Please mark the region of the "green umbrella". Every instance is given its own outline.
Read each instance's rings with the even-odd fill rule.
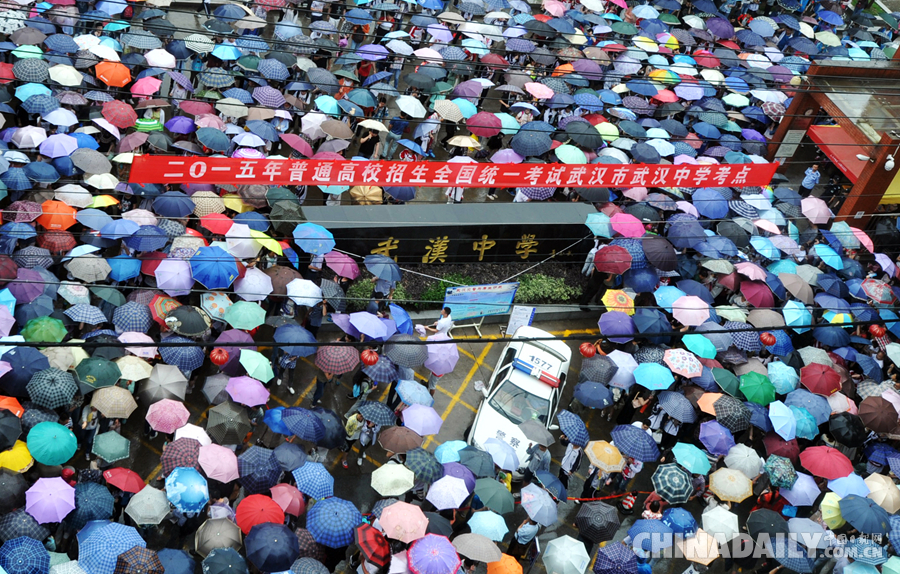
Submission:
[[[271,365],[271,361],[259,352],[248,349],[243,349],[240,353],[239,362],[246,369],[248,376],[265,383],[274,378],[274,373]]]
[[[741,376],[740,381],[740,390],[747,399],[747,400],[760,405],[765,406],[775,400],[775,389],[769,378],[757,372],[750,372]]]
[[[123,306],[126,302],[126,298],[121,292],[111,287],[96,286],[98,287],[91,287],[90,290],[94,295],[116,307]]]
[[[681,25],[679,18],[672,14],[667,13],[663,13],[658,16],[658,19],[667,24],[677,25]]]
[[[96,436],[93,443],[92,453],[104,460],[111,463],[123,459],[128,458],[130,451],[130,441],[126,438],[115,432],[106,432]]]
[[[251,55],[247,55],[240,58],[235,62],[238,66],[245,70],[250,70],[257,71],[260,60],[259,56]]]
[[[491,510],[499,514],[505,514],[512,513],[515,508],[515,501],[512,495],[505,485],[496,480],[487,478],[483,478],[476,480],[475,493],[484,505]]]
[[[702,335],[698,334],[688,334],[683,336],[682,341],[687,349],[702,358],[711,359],[715,358],[717,352],[714,344],[709,339]]]
[[[432,89],[432,93],[438,94],[447,92],[453,89],[455,87],[448,82],[442,81],[440,82],[436,82]]]
[[[236,329],[251,330],[265,323],[265,310],[257,304],[244,301],[239,301],[228,308],[223,317],[226,322]]]
[[[722,98],[723,102],[729,105],[736,107],[744,107],[749,105],[750,101],[747,97],[740,94],[735,93],[731,93]]]
[[[716,367],[711,369],[714,377],[717,383],[724,392],[736,398],[740,392],[740,382],[735,374],[725,369]]]
[[[20,333],[28,342],[61,342],[67,334],[67,330],[61,320],[48,316],[44,316],[29,320]]]
[[[75,371],[80,381],[96,389],[115,385],[121,376],[121,372],[118,366],[111,361],[101,358],[95,357],[91,357],[80,362],[76,368]]]
[[[266,200],[270,207],[274,207],[274,204],[279,201],[287,201],[295,203],[297,202],[297,197],[291,191],[284,187],[272,187],[265,194]]]
[[[615,22],[610,26],[613,32],[624,35],[633,35],[637,34],[638,30],[634,25],[626,22],[619,21]]]
[[[587,163],[586,157],[583,151],[572,145],[565,144],[560,146],[555,150],[555,154],[560,161],[565,164],[583,164]]]
[[[732,273],[735,269],[733,264],[729,261],[722,259],[711,259],[702,262],[701,266],[715,273],[726,275]]]
[[[77,449],[77,440],[72,431],[61,424],[45,421],[34,426],[28,434],[27,439],[27,446],[33,458],[39,463],[50,466],[60,465],[68,461],[75,453]]]

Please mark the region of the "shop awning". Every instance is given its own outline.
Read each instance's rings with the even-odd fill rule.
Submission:
[[[811,140],[817,144],[820,148],[854,185],[868,162],[860,160],[856,157],[857,154],[868,155],[864,148],[855,144],[847,132],[840,126],[812,125],[807,133]]]

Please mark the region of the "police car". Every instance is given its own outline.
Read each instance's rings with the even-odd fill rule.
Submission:
[[[571,357],[571,350],[564,342],[552,339],[551,333],[529,326],[523,326],[516,331],[511,342],[505,348],[493,372],[491,380],[482,390],[484,397],[467,438],[468,443],[480,449],[488,438],[498,439],[513,447],[522,467],[526,459],[529,441],[517,426],[525,420],[536,420],[552,431],[558,429],[553,423],[565,385]],[[528,341],[533,338],[550,340]]]

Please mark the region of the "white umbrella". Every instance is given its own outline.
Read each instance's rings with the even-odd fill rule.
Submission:
[[[212,444],[211,438],[208,435],[204,429],[198,426],[189,423],[175,431],[175,440],[182,438],[190,438],[198,441],[203,446]]]
[[[825,536],[825,530],[823,526],[813,520],[806,518],[792,518],[788,520],[788,526],[790,537],[799,543],[809,548],[827,548],[829,543]]]
[[[111,47],[99,44],[88,48],[91,53],[104,60],[115,62],[120,62],[120,58],[117,52]]]
[[[424,118],[427,113],[427,111],[418,99],[411,96],[404,95],[397,98],[396,103],[399,109],[408,115],[417,118]]]
[[[59,108],[41,116],[45,121],[57,126],[71,126],[77,124],[78,122],[77,116],[70,110],[63,108]]]
[[[489,438],[484,442],[483,449],[490,454],[495,464],[502,469],[511,471],[519,468],[519,461],[515,451],[512,446],[495,438]]]
[[[295,303],[302,306],[311,307],[322,302],[323,296],[320,287],[311,281],[297,278],[293,280],[286,285],[287,296]]]
[[[373,472],[371,476],[371,485],[374,490],[384,497],[399,496],[409,491],[415,485],[415,477],[413,472],[404,466],[398,464],[390,463],[382,466]]]
[[[236,281],[234,285],[234,291],[238,296],[247,301],[262,301],[266,299],[268,295],[272,293],[273,289],[272,281],[270,277],[261,271],[255,268],[249,268],[246,272],[243,278]]]
[[[629,389],[635,382],[633,372],[638,366],[632,355],[618,350],[614,350],[606,356],[619,368],[609,382],[610,386],[622,389]]]
[[[225,235],[229,253],[240,259],[252,259],[257,255],[262,246],[256,239],[252,238],[250,232],[250,227],[244,224],[234,223]]]
[[[740,529],[737,515],[720,506],[717,506],[702,513],[702,524],[705,531],[713,535],[721,545],[732,539],[739,534]]]
[[[75,184],[67,184],[56,189],[54,198],[72,207],[85,208],[89,206],[93,203],[93,197],[90,191],[83,187]]]
[[[111,190],[115,189],[119,182],[113,175],[109,173],[103,174],[95,174],[84,178],[83,181],[88,185],[97,189],[104,190]]]
[[[159,48],[147,52],[144,56],[149,66],[164,68],[176,68],[176,60],[175,56],[163,49]]]
[[[568,535],[564,535],[548,543],[543,556],[543,561],[547,572],[551,574],[583,574],[590,562],[590,557],[584,548],[584,544]]]
[[[413,50],[411,46],[405,42],[400,40],[394,39],[389,42],[386,45],[387,48],[395,53],[400,54],[406,56],[413,54]]]
[[[122,218],[130,220],[142,226],[152,226],[158,224],[158,219],[155,214],[147,210],[141,209],[134,209],[126,212],[122,215]]]
[[[45,130],[42,128],[34,126],[25,126],[16,130],[10,141],[19,148],[27,149],[28,148],[37,148],[47,137]]]
[[[301,132],[314,140],[325,137],[325,133],[321,128],[322,124],[329,119],[326,115],[318,112],[308,113],[301,118]]]
[[[118,366],[121,372],[121,378],[125,380],[136,381],[146,379],[151,375],[153,367],[148,362],[143,359],[133,355],[126,355],[119,358],[114,361]]]
[[[763,462],[758,454],[754,449],[742,444],[737,444],[731,448],[725,458],[725,463],[728,468],[738,470],[748,477],[754,477],[759,475],[763,466]],[[897,493],[900,494],[900,489]]]

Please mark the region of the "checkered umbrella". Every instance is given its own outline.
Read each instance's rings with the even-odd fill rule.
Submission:
[[[607,356],[597,354],[592,357],[583,360],[580,375],[584,380],[607,384],[618,371],[618,366]]]
[[[311,558],[323,563],[326,558],[325,548],[315,540],[310,532],[304,528],[297,528],[294,532],[298,539],[300,547],[300,558]]]
[[[178,346],[174,347],[162,346],[158,349],[161,357],[165,363],[178,367],[183,372],[190,372],[202,366],[205,356],[203,348],[195,346],[195,341],[179,336],[172,336],[162,340],[166,343],[173,343],[190,344],[190,346]]]
[[[382,355],[374,365],[364,365],[361,370],[377,383],[388,383],[397,380],[398,374],[396,365],[388,358]]]
[[[421,344],[421,339],[415,335],[397,334],[390,337],[384,346],[383,354],[395,364],[399,366],[410,368],[416,368],[422,365],[428,357],[427,347]]]
[[[95,306],[86,304],[77,304],[64,311],[64,314],[76,322],[80,322],[92,325],[99,325],[107,322],[107,318],[99,308]]]
[[[0,541],[5,542],[21,537],[26,537],[41,541],[45,540],[50,533],[48,529],[36,521],[36,519],[26,512],[24,508],[19,508],[0,517]]]
[[[807,555],[807,552],[800,546],[796,540],[783,536],[774,538],[772,549],[775,559],[788,570],[800,573],[812,573],[815,560]]]
[[[325,434],[325,430],[324,423],[312,411],[298,407],[291,407],[284,410],[282,414],[282,422],[288,429],[293,434],[302,440],[316,443],[324,438]]]
[[[617,510],[612,506],[598,501],[582,505],[575,519],[575,524],[581,535],[596,543],[612,540],[620,525],[620,521]]]
[[[323,565],[321,561],[307,557],[303,557],[296,560],[291,566],[290,571],[293,574],[328,574],[328,569]],[[312,544],[316,544],[314,540]]]
[[[36,94],[29,97],[26,101],[21,104],[22,108],[30,113],[41,114],[47,114],[59,108],[60,106],[57,99],[47,94]],[[29,60],[21,60],[18,62],[26,62]]]
[[[255,100],[260,103],[260,105],[267,107],[278,108],[284,105],[285,101],[283,94],[277,90],[269,86],[262,86],[254,89],[252,93]]]
[[[359,362],[359,351],[350,346],[343,346],[327,345],[319,348],[316,355],[315,364],[325,372],[338,375],[352,371]]]
[[[546,200],[552,197],[556,191],[556,187],[523,187],[517,188],[517,192],[520,192],[530,199],[537,201],[541,201]]]
[[[132,32],[123,34],[120,39],[123,45],[128,46],[142,50],[151,50],[162,47],[162,43],[159,38],[152,34],[152,33],[140,30],[136,30]]]
[[[629,546],[620,543],[616,543],[605,546],[599,550],[593,569],[594,574],[614,574],[633,573],[638,571],[637,561],[637,557],[634,552]]]
[[[112,517],[114,505],[114,500],[108,489],[101,484],[90,482],[84,482],[76,484],[75,491],[75,510],[67,516],[64,520],[67,525],[76,530],[80,530],[89,522],[95,520],[106,520]]]
[[[73,376],[69,373],[55,368],[48,368],[35,373],[26,387],[27,392],[32,401],[38,405],[51,409],[55,409],[68,405],[79,390]]]
[[[38,267],[49,268],[54,262],[48,249],[35,246],[29,246],[14,253],[12,259],[21,267],[31,268]]]
[[[661,497],[671,504],[685,504],[688,500],[693,492],[693,488],[690,474],[676,463],[662,464],[657,468],[652,477],[654,488]]]
[[[671,391],[662,391],[659,396],[659,403],[663,410],[673,418],[681,422],[686,423],[696,422],[697,416],[693,406],[685,396],[679,393]]]
[[[201,470],[198,459],[201,445],[199,441],[191,438],[180,438],[166,445],[160,458],[164,474],[170,474],[175,468],[182,467],[192,467]]]
[[[314,539],[319,543],[332,548],[340,548],[349,544],[353,539],[353,529],[362,522],[362,516],[355,506],[350,502],[336,497],[331,497],[316,503],[307,514],[307,528]]]
[[[248,416],[243,408],[229,401],[227,401],[211,409],[210,408],[206,430],[210,437],[219,444],[225,445],[230,444],[240,444],[251,428]]]
[[[279,481],[282,471],[274,451],[258,446],[253,446],[238,457],[238,464],[241,484],[248,494],[258,494],[266,492]]]
[[[0,566],[9,574],[42,574],[48,572],[50,567],[50,558],[49,553],[44,547],[42,542],[26,537],[19,537],[4,543],[0,550]]]
[[[734,345],[739,349],[749,352],[759,352],[762,348],[759,333],[753,330],[752,326],[748,324],[732,321],[726,321],[723,326],[726,331],[731,331],[731,335]]]
[[[317,499],[323,499],[333,495],[334,479],[325,467],[320,463],[308,462],[301,467],[294,470],[293,474],[296,483],[297,489],[311,497]]]
[[[649,462],[656,461],[660,455],[658,447],[650,435],[641,429],[630,425],[618,425],[611,432],[611,436],[620,452],[643,462]]]
[[[443,467],[431,453],[420,447],[411,450],[406,453],[405,464],[415,475],[416,481],[429,484],[441,478],[443,474]]]
[[[717,421],[732,432],[735,433],[745,430],[749,427],[752,413],[742,402],[728,395],[723,395],[713,403]]]
[[[157,552],[140,546],[136,546],[118,556],[115,568],[113,574],[164,574],[164,567],[157,554]]]
[[[287,67],[281,62],[275,59],[263,59],[259,62],[258,69],[259,73],[266,79],[279,80],[285,80],[290,76]]]
[[[215,89],[219,89],[231,86],[234,84],[234,76],[231,74],[220,68],[213,68],[201,73],[199,79],[200,83],[207,87]]]
[[[581,418],[567,410],[562,410],[556,415],[559,422],[561,432],[567,436],[572,443],[582,447],[586,446],[590,439],[585,425]]]
[[[137,118],[137,114],[131,106],[122,102],[115,100],[104,102],[102,109],[102,114],[105,119],[118,128],[126,128],[135,125]]]
[[[12,69],[14,77],[24,82],[41,83],[45,82],[49,77],[49,62],[38,58],[18,59],[14,64]]]
[[[146,544],[135,528],[113,522],[95,527],[83,540],[79,538],[79,565],[87,572],[94,574],[114,574],[119,556],[124,553],[136,547],[146,548]]]
[[[365,419],[383,427],[392,426],[396,424],[396,418],[393,411],[383,403],[372,401],[364,401],[359,404],[358,409]]]

